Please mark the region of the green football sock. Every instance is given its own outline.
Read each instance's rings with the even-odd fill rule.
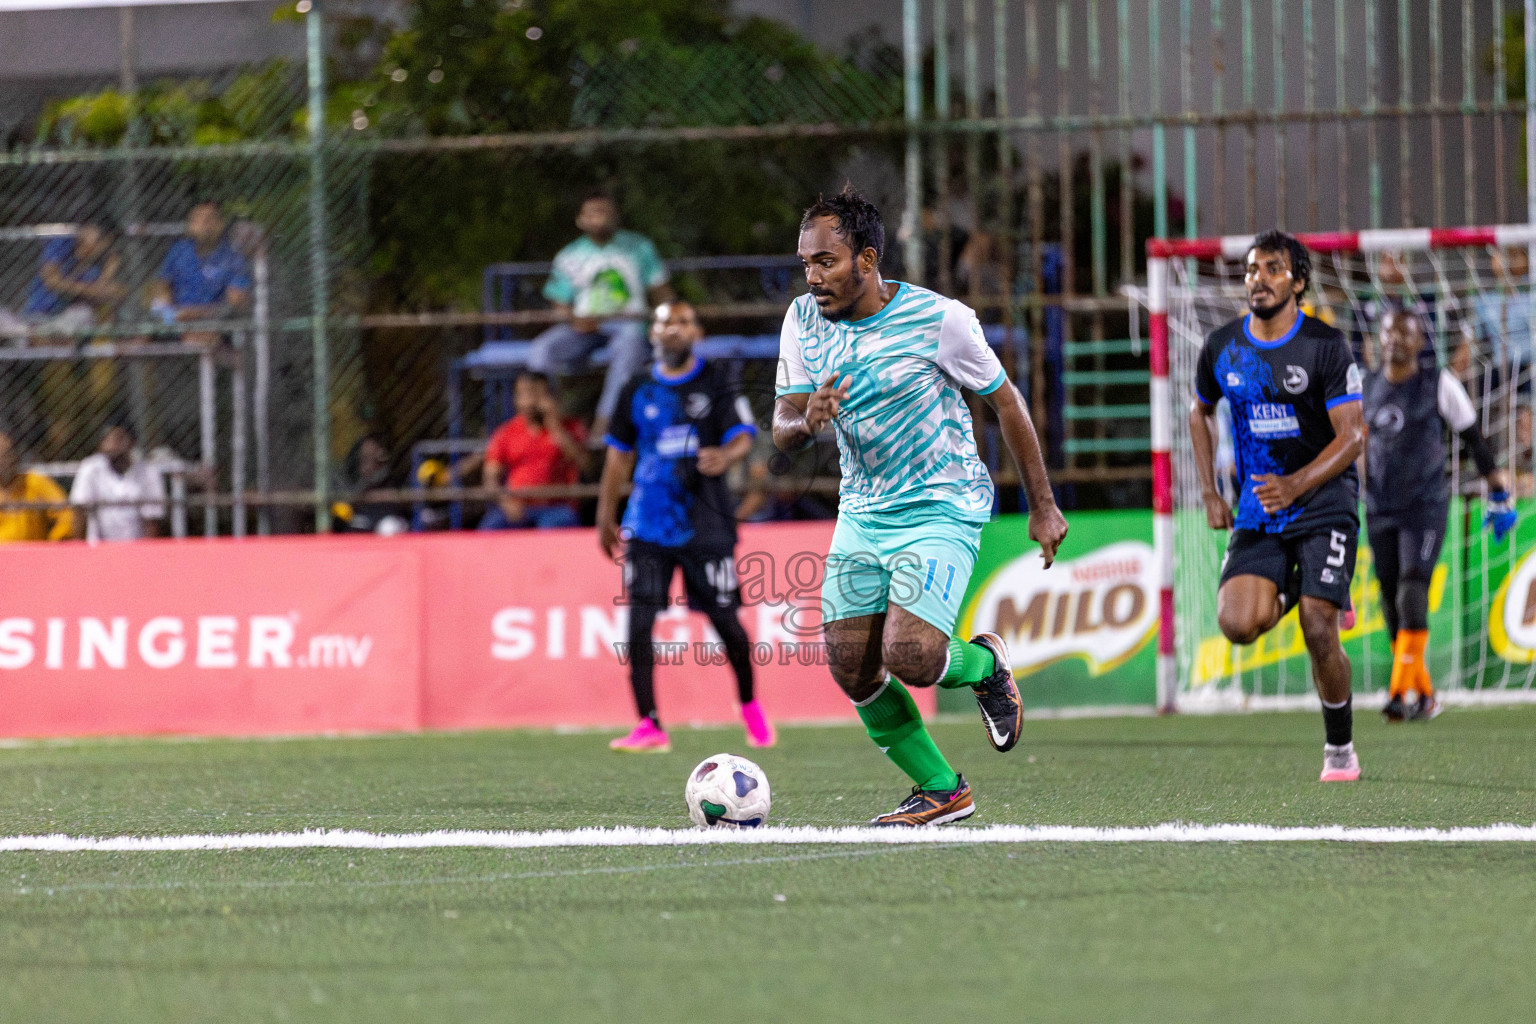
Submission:
[[[886,684],[867,702],[856,707],[869,735],[888,757],[923,790],[952,790],[958,786],[958,777],[939,750],[926,729],[913,699],[902,683],[893,677],[888,677]]]
[[[936,685],[945,688],[958,688],[962,686],[974,686],[990,677],[995,670],[995,658],[991,651],[984,646],[951,637],[949,641],[949,666]]]

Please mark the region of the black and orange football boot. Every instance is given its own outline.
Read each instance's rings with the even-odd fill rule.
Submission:
[[[976,813],[971,790],[963,775],[958,775],[958,786],[952,790],[923,790],[914,786],[912,794],[893,811],[872,819],[869,824],[879,826],[917,826],[946,824],[962,820]]]

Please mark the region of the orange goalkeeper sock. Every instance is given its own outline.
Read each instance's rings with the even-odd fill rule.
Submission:
[[[1427,644],[1427,631],[1422,633],[1422,638],[1419,642],[1417,665],[1414,680],[1414,688],[1419,694],[1421,699],[1429,698],[1435,693],[1435,689],[1427,662],[1426,648]]]
[[[1428,671],[1424,664],[1424,657],[1428,636],[1427,630],[1410,630],[1404,629],[1399,631],[1394,644],[1394,659],[1390,682],[1390,696],[1403,697],[1411,690],[1416,690],[1423,696],[1426,687],[1432,692]]]

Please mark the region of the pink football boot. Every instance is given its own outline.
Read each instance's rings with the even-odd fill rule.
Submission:
[[[1360,778],[1361,772],[1359,760],[1352,744],[1342,747],[1325,746],[1325,755],[1324,766],[1320,776],[1320,781],[1327,782],[1356,781]]]
[[[652,719],[648,717],[642,719],[632,732],[626,736],[612,740],[609,745],[610,749],[627,752],[668,753],[671,749],[668,734]]]
[[[746,740],[749,747],[766,748],[774,746],[776,742],[776,731],[766,717],[758,701],[754,700],[742,706],[741,712],[745,728]]]

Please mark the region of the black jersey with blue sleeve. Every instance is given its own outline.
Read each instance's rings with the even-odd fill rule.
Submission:
[[[1240,317],[1209,334],[1197,363],[1195,390],[1199,401],[1211,407],[1223,398],[1230,404],[1240,495],[1234,514],[1236,528],[1298,536],[1333,525],[1357,523],[1358,479],[1353,465],[1276,513],[1265,512],[1254,492],[1256,475],[1292,475],[1314,460],[1336,437],[1329,414],[1335,406],[1361,400],[1361,376],[1342,332],[1315,318],[1300,314],[1288,334],[1273,342],[1256,339],[1249,330],[1249,316]]]
[[[633,486],[622,524],[627,536],[665,547],[690,546],[714,552],[730,552],[736,541],[734,504],[724,478],[707,476],[697,470],[698,449],[724,445],[743,434],[756,435],[750,406],[725,365],[698,360],[693,369],[679,377],[668,377],[659,364],[632,379],[622,391],[605,439],[608,446],[637,455]]]

